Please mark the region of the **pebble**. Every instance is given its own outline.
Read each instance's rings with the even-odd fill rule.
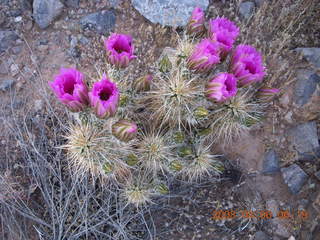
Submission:
[[[282,175],[285,182],[288,186],[290,191],[294,194],[298,194],[302,187],[306,181],[308,177],[308,175],[296,164],[294,164],[288,167],[282,168],[281,169]]]
[[[7,66],[3,61],[0,65],[0,74],[8,74],[8,70]]]
[[[22,16],[19,16],[15,18],[14,21],[17,23],[22,21]]]
[[[246,2],[244,2],[240,3],[239,12],[240,14],[243,18],[247,19],[253,14],[255,5],[254,2],[248,1]]]
[[[256,232],[254,236],[254,240],[271,240],[271,238],[265,233],[261,231],[257,231],[259,232]]]
[[[17,47],[13,47],[11,50],[14,55],[19,55],[17,54],[21,53],[22,49],[22,46],[15,46]]]
[[[0,53],[5,51],[13,46],[15,42],[18,38],[18,36],[15,32],[6,30],[2,31],[0,29]]]
[[[263,164],[263,168],[262,172],[265,174],[272,174],[278,172],[279,172],[280,168],[279,167],[279,158],[276,152],[272,149],[267,152],[266,153],[264,157]]]
[[[314,47],[312,48],[296,48],[294,51],[301,53],[306,60],[317,68],[320,68],[320,48],[316,48]]]
[[[306,105],[304,104],[308,103],[316,89],[318,84],[320,83],[320,76],[312,70],[304,69],[305,70],[300,70],[297,75],[297,79],[294,90],[294,102],[300,106]]]
[[[10,72],[12,76],[16,76],[19,72],[19,66],[16,64],[12,64],[10,67]]]
[[[34,0],[33,5],[33,14],[35,21],[41,29],[44,29],[48,27],[53,21],[55,19],[61,14],[64,6],[63,5],[60,1],[61,0]]]

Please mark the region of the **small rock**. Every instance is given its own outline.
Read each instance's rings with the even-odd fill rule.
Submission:
[[[307,123],[300,124],[288,130],[287,136],[292,143],[297,151],[301,154],[314,154],[318,152],[319,147],[319,143],[317,133],[317,128],[315,120]]]
[[[306,181],[308,176],[297,164],[294,164],[288,167],[282,168],[281,169],[282,175],[285,182],[288,186],[290,190],[293,194],[298,194],[301,189],[303,185]]]
[[[134,8],[138,10],[142,15],[153,23],[160,23],[161,25],[172,26],[176,27],[179,26],[185,26],[187,23],[194,8],[198,6],[204,10],[208,7],[210,1],[206,0],[182,0],[178,1],[166,0],[159,1],[141,0],[132,0],[132,4]]]
[[[292,111],[288,111],[284,117],[285,120],[289,123],[293,123],[292,116],[293,115]]]
[[[107,10],[109,11],[104,11],[98,12],[88,15],[84,17],[80,20],[80,23],[84,31],[85,30],[87,29],[95,31],[100,34],[106,34],[112,31],[113,31],[116,21],[116,16],[114,11],[112,10]]]
[[[66,0],[65,3],[67,7],[69,7],[74,8],[79,7],[79,0]]]
[[[318,75],[314,72],[310,70],[300,70],[298,73],[297,77],[297,81],[295,85],[294,94],[294,99],[295,103],[301,106],[307,103],[308,103],[316,89],[317,84],[320,83],[320,76]]]
[[[41,100],[35,100],[34,103],[34,108],[36,112],[41,111],[43,108],[43,101]]]
[[[10,72],[12,76],[16,76],[19,72],[19,66],[16,64],[12,64],[10,67]]]
[[[17,23],[22,21],[22,16],[19,16],[15,18],[14,21]]]
[[[300,52],[307,60],[309,63],[313,64],[316,68],[320,68],[320,48],[296,48],[295,50],[296,52]]]
[[[253,13],[255,5],[253,2],[247,1],[248,2],[244,2],[240,3],[239,10],[240,15],[246,19],[248,19]]]
[[[0,31],[0,53],[5,51],[14,45],[15,42],[18,38],[17,34],[15,32],[11,31],[3,30],[5,31]]]
[[[4,62],[0,64],[0,74],[8,74],[8,67],[7,66]]]
[[[278,172],[280,170],[279,165],[279,158],[277,154],[274,150],[269,150],[265,155],[263,163],[263,168],[262,172],[266,174],[272,174]]]
[[[261,231],[257,231],[259,232],[256,232],[254,236],[254,240],[271,240],[271,238],[265,233]]]
[[[314,174],[319,181],[320,179],[320,171],[318,171]]]
[[[289,236],[291,237],[287,240],[295,240],[295,237],[293,236]]]
[[[13,54],[18,55],[22,50],[22,46],[17,46],[12,48],[12,52]]]
[[[35,21],[39,26],[42,30],[48,27],[55,18],[56,18],[62,13],[63,5],[59,0],[34,0],[33,5],[33,14]]]
[[[0,90],[2,91],[6,91],[12,87],[14,85],[15,81],[12,79],[5,79],[1,81],[0,86]]]
[[[24,24],[24,28],[25,30],[30,31],[31,30],[33,26],[33,22],[29,20],[30,21],[28,21]]]
[[[21,5],[20,3],[20,5],[23,11],[27,11],[32,10],[32,0],[20,0]]]

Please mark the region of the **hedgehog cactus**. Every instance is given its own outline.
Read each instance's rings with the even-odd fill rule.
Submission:
[[[176,49],[167,54],[163,54],[150,74],[134,78],[127,71],[126,67],[136,58],[131,36],[115,33],[105,40],[108,68],[102,78],[88,84],[90,90],[84,82],[84,75],[75,69],[63,70],[50,85],[58,99],[73,112],[80,112],[81,118],[86,120],[70,126],[65,147],[71,164],[75,169],[75,174],[91,173],[94,179],[99,178],[105,183],[104,179],[114,179],[122,190],[122,196],[129,203],[139,206],[150,202],[153,195],[169,194],[170,189],[163,179],[170,179],[167,175],[184,179],[188,181],[197,181],[219,173],[222,168],[212,151],[214,143],[219,142],[223,144],[232,141],[261,119],[265,104],[260,100],[274,96],[279,90],[271,87],[255,86],[263,80],[266,73],[261,54],[251,45],[239,45],[232,51],[240,30],[235,23],[226,18],[218,18],[209,20],[207,33],[206,34],[204,12],[197,7],[193,12],[187,27]]]

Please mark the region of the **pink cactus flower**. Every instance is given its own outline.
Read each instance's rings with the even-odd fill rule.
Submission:
[[[264,88],[260,88],[258,92],[258,97],[263,98],[267,98],[272,97],[278,93],[280,92],[280,90],[276,88],[272,88],[262,87]]]
[[[53,82],[49,82],[49,84],[58,99],[72,111],[77,112],[82,111],[89,103],[88,93],[88,89],[84,81],[84,77],[82,73],[73,68],[67,69],[62,68],[59,75],[56,76]]]
[[[246,86],[252,83],[262,81],[265,74],[265,67],[263,66],[263,62],[261,54],[253,47],[249,45],[239,45],[235,50],[232,56],[230,69],[235,76],[238,80],[238,86]]]
[[[206,93],[205,93],[208,99],[215,102],[223,102],[232,97],[236,95],[237,91],[237,80],[234,76],[233,74],[225,73],[219,73],[217,76],[210,81],[209,82],[206,87]]]
[[[239,34],[239,29],[235,24],[235,23],[226,18],[219,18],[219,17],[215,19],[211,19],[209,22],[209,30],[208,28],[209,38],[213,41],[219,43],[221,53],[220,57],[224,59],[227,55],[230,50],[231,50],[236,39]]]
[[[119,121],[112,125],[112,134],[121,141],[126,142],[127,142],[135,138],[138,129],[136,124],[133,122],[126,120],[119,120]]]
[[[188,34],[194,34],[198,35],[202,34],[205,30],[205,25],[204,27],[205,19],[204,13],[202,9],[198,7],[196,7],[193,11],[191,16],[187,25],[187,30]]]
[[[92,90],[89,93],[89,97],[91,106],[94,108],[95,113],[98,118],[105,118],[114,116],[116,112],[118,104],[119,98],[119,92],[115,83],[111,82],[106,76],[103,76],[102,80],[98,82],[94,83]]]
[[[188,68],[196,71],[197,72],[206,72],[210,70],[216,64],[220,62],[219,52],[219,48],[217,43],[213,43],[208,39],[203,39],[201,42],[196,45],[194,50],[190,57],[187,59]]]
[[[109,63],[119,68],[124,68],[128,66],[130,61],[136,58],[136,57],[137,56],[133,55],[134,51],[134,47],[132,43],[132,39],[131,36],[122,34],[113,33],[109,38],[105,40],[105,46],[107,53],[107,59]]]

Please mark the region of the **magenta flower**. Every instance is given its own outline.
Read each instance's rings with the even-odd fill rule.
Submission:
[[[94,83],[92,90],[89,93],[89,97],[91,106],[94,108],[95,113],[97,117],[102,118],[111,117],[115,115],[117,109],[119,98],[119,92],[115,83],[111,82],[106,76],[103,76],[103,78],[101,81]]]
[[[237,91],[237,86],[236,88],[237,83],[237,79],[235,78],[233,74],[225,73],[219,73],[217,76],[210,81],[209,82],[206,87],[206,95],[209,100],[217,102],[222,102],[236,95]]]
[[[219,17],[215,19],[211,19],[209,22],[209,30],[208,28],[209,38],[213,41],[219,43],[221,54],[221,58],[225,58],[228,52],[231,50],[234,43],[236,39],[239,34],[239,29],[233,22],[226,18],[219,18]]]
[[[217,44],[216,43],[212,43],[209,39],[203,39],[201,42],[196,45],[194,50],[190,57],[189,57],[187,61],[188,67],[189,68],[196,71],[197,72],[206,72],[210,70],[214,65],[220,62],[219,52],[219,48]]]
[[[89,103],[88,94],[88,88],[84,82],[84,78],[83,74],[75,69],[71,68],[69,69],[61,69],[60,74],[56,76],[53,82],[49,82],[49,84],[58,99],[70,109],[71,111],[76,112],[82,111]]]
[[[280,92],[280,90],[276,88],[272,88],[262,87],[264,88],[260,88],[258,92],[258,97],[263,98],[267,98],[272,97],[276,94]]]
[[[265,75],[265,67],[263,66],[262,57],[258,51],[253,47],[249,45],[239,45],[235,50],[232,56],[231,63],[231,71],[235,76],[238,80],[238,86],[244,86],[248,85],[252,83],[261,81]]]
[[[119,121],[112,125],[112,134],[117,138],[122,141],[127,142],[131,140],[136,136],[137,132],[137,125],[133,122],[126,120],[119,120]]]
[[[188,34],[202,34],[205,30],[205,25],[204,27],[205,20],[204,13],[202,9],[198,7],[196,7],[193,11],[191,16],[187,25],[187,30]]]
[[[131,36],[122,34],[113,33],[109,38],[105,40],[105,46],[107,53],[107,59],[110,64],[115,65],[115,66],[120,68],[124,68],[128,66],[130,61],[136,58],[136,57],[137,56],[133,55],[134,49]]]

